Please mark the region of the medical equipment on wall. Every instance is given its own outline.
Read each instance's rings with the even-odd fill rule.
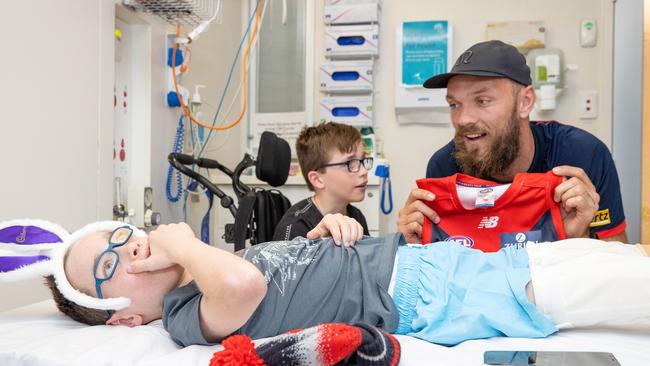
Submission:
[[[191,39],[195,39],[201,33],[206,30],[210,23],[216,20],[218,24],[221,23],[220,15],[221,17],[222,0],[123,0],[122,3],[134,10],[156,15],[173,25],[180,23],[190,26],[195,26],[195,28],[189,35]]]
[[[153,191],[151,187],[130,186],[128,192],[129,202],[133,204],[137,202],[141,203],[143,207],[128,207],[124,205],[121,195],[121,184],[120,177],[115,177],[114,181],[116,193],[116,203],[113,207],[113,220],[128,223],[141,228],[149,228],[160,224],[161,220],[161,216],[159,212],[153,211]]]
[[[167,82],[167,86],[166,101],[168,106],[173,108],[180,107],[181,103],[178,96],[180,95],[184,104],[187,105],[189,98],[189,91],[183,85],[174,85],[174,79],[180,79],[180,75],[183,73],[184,59],[182,50],[177,50],[174,52],[174,47],[169,47],[168,50],[167,65],[166,70],[167,74],[166,78]],[[175,60],[171,59],[175,56]],[[178,92],[177,94],[176,88],[178,88]],[[176,75],[172,75],[173,72]]]
[[[324,11],[325,24],[329,25],[342,24],[376,23],[379,19],[379,5],[377,2],[371,3],[369,2],[360,4],[326,5]]]
[[[142,204],[142,207],[128,207],[129,215],[129,219],[130,223],[138,227],[143,228],[155,226],[161,223],[161,214],[153,211],[153,191],[151,187],[137,187],[131,186],[129,190],[129,202],[137,202]]]
[[[527,61],[531,70],[532,82],[537,94],[537,108],[542,111],[548,110],[552,110],[556,108],[556,98],[564,87],[565,83],[564,78],[564,56],[562,51],[558,49],[545,49],[534,49],[529,52],[527,56]]]
[[[209,143],[210,137],[202,136],[203,128],[193,129],[192,122],[208,129],[226,130],[240,122],[245,112],[245,105],[239,117],[232,123],[225,123],[222,116],[217,123],[221,102],[215,114],[212,125],[208,122],[201,124],[197,122],[204,120],[200,117],[201,111],[197,106],[202,102],[197,89],[190,100],[189,86],[181,86],[183,73],[187,70],[191,56],[188,44],[206,30],[209,25],[220,21],[222,0],[185,0],[180,2],[176,0],[125,0],[122,2],[133,10],[157,15],[177,27],[177,32],[166,37],[167,49],[165,55],[167,89],[164,94],[169,106],[181,107],[184,118],[179,122],[174,143],[176,150],[182,151],[183,143],[179,137],[189,131],[192,136],[192,154],[200,156]],[[147,210],[146,204],[152,196],[150,190],[146,190],[152,183],[146,179],[138,179],[131,182],[122,180],[123,186],[128,186],[127,192],[122,192],[122,197],[126,197],[128,191],[128,200],[123,200],[126,212],[125,219],[139,226],[156,222],[158,217],[153,211]],[[247,54],[253,46],[262,17],[262,4],[269,4],[260,0],[255,5],[236,55],[228,79],[229,83],[236,65],[242,65],[237,61],[243,44]],[[183,186],[193,184],[189,179],[184,183],[178,173],[175,177],[172,171],[166,184],[170,190],[165,194],[173,200],[186,202],[187,197],[196,197],[186,193],[188,187]],[[147,169],[130,169],[145,178],[152,176]],[[244,71],[243,91],[244,101],[246,94],[246,72]],[[132,153],[131,156],[143,156],[139,160],[149,161],[148,155],[136,155]],[[151,150],[149,145],[142,143],[137,144],[146,150]],[[238,91],[232,102],[241,100]],[[246,60],[243,61],[243,69],[247,70]],[[195,120],[192,114],[195,110],[198,115]],[[181,31],[181,24],[185,28],[187,33]],[[226,94],[227,84],[221,100]],[[195,130],[200,137],[196,139]],[[188,135],[184,140],[190,140]],[[118,210],[122,216],[122,211]]]
[[[202,99],[200,93],[200,89],[205,88],[205,85],[198,84],[194,86],[194,92],[191,96],[190,100],[190,104],[193,110],[194,110],[200,107],[202,103]],[[202,126],[197,126],[197,143],[202,144],[204,140],[204,134],[205,128]],[[201,120],[202,114],[200,111],[197,114],[197,119]]]
[[[371,24],[369,25],[335,26],[327,26],[325,30],[325,56],[332,59],[349,58],[364,58],[378,56],[379,32],[379,28],[378,24]]]
[[[347,124],[357,127],[373,127],[373,70],[374,58],[378,56],[379,29],[378,25],[380,2],[369,0],[359,1],[341,0],[339,1],[330,1],[325,10],[325,56],[331,60],[322,64],[320,76],[321,84],[321,91],[328,95],[320,99],[320,122],[329,122],[329,121]],[[362,61],[340,61],[340,59],[365,59]],[[352,94],[344,96],[332,96],[337,94]],[[341,24],[358,23],[355,25],[341,25]]]
[[[115,198],[115,204],[113,207],[113,220],[120,221],[124,221],[128,217],[128,213],[124,204],[123,205],[123,200],[121,196],[121,179],[119,176],[114,178]]]
[[[435,75],[447,72],[451,68],[452,60],[451,56],[453,35],[451,22],[444,20],[434,21],[404,22],[396,27],[396,49],[395,96],[395,110],[398,123],[417,123],[424,124],[449,123],[448,105],[446,101],[446,89],[425,89],[422,85],[427,79]]]
[[[372,96],[344,96],[339,97],[322,97],[320,101],[320,122],[334,122],[348,124],[357,127],[367,127],[372,126],[373,120],[373,100]]]
[[[248,19],[247,27],[242,37],[232,62],[222,94],[213,117],[212,123],[207,136],[201,144],[197,157],[201,157],[209,143],[213,132],[218,129],[215,128],[224,100],[231,82],[234,71],[240,54],[245,42],[251,31],[251,27],[253,27],[253,34],[249,39],[244,58],[248,58],[250,47],[256,39],[255,36],[257,28],[261,26],[265,14],[268,1],[265,4],[260,14],[260,1],[257,1],[255,6],[251,14]],[[246,88],[246,78],[244,77],[237,88],[235,95],[239,95],[242,85],[245,92]],[[234,104],[237,98],[233,98],[231,103],[225,114],[225,118],[228,118],[231,108]],[[228,129],[236,125],[239,121],[235,120],[234,122],[222,127],[221,130]],[[242,116],[246,109],[246,92],[242,95],[244,103],[241,115]],[[243,62],[244,75],[245,77],[247,71],[246,62]]]
[[[168,168],[168,172],[166,182],[166,196],[169,201],[173,203],[177,202],[181,199],[183,192],[183,181],[182,176],[180,171],[176,171],[175,176],[171,164]],[[185,115],[181,115],[179,119],[176,134],[173,145],[172,150],[173,153],[180,153],[183,151],[184,139],[185,130],[183,120]],[[172,194],[172,182],[175,177],[176,184],[176,194]]]
[[[262,0],[258,0],[252,15],[249,19],[248,27],[244,36],[244,39],[254,18],[255,22],[246,50],[243,60],[243,82],[242,80],[243,89],[242,93],[243,99],[243,104],[241,112],[238,118],[234,121],[224,126],[215,126],[219,110],[218,108],[214,115],[212,126],[203,123],[195,118],[188,109],[181,95],[181,91],[179,89],[175,71],[171,73],[174,89],[179,97],[180,106],[185,114],[191,122],[210,130],[228,130],[241,122],[247,110],[247,80],[248,68],[247,63],[250,51],[253,44],[256,39],[257,31],[261,23],[262,15],[266,9],[269,0],[264,2],[264,11],[260,6]],[[172,69],[176,69],[176,53],[178,52],[179,46],[183,43],[181,35],[180,25],[177,24],[172,57]],[[203,152],[204,145],[201,150]]]
[[[388,162],[386,159],[377,159],[375,171],[375,175],[381,178],[382,181],[381,186],[381,192],[380,207],[383,214],[387,215],[391,213],[393,209],[392,188],[390,177],[390,170]],[[388,198],[388,201],[385,199]]]
[[[150,117],[151,101],[148,94],[144,93],[147,83],[144,73],[148,70],[145,66],[148,62],[144,43],[148,32],[144,27],[136,26],[116,17],[115,26],[120,32],[114,32],[116,41],[115,46],[116,52],[120,51],[120,57],[115,59],[113,127],[114,139],[113,161],[114,171],[112,183],[115,189],[113,201],[113,219],[144,228],[155,226],[160,220],[160,214],[153,211],[153,197],[151,167],[152,163],[151,130],[151,121]]]
[[[116,193],[116,203],[113,207],[113,220],[128,223],[140,228],[150,228],[161,223],[161,213],[153,211],[153,191],[151,187],[130,186],[128,190],[128,198],[129,206],[125,205],[121,197],[121,184],[119,176],[114,178]],[[142,204],[142,207],[137,207],[136,203]]]
[[[344,93],[357,93],[362,94],[367,93],[371,93],[373,89],[373,60],[365,60],[363,61],[334,61],[322,63],[320,70],[320,90],[329,94]]]
[[[185,42],[181,34],[181,27],[177,25],[176,33],[167,37],[171,52],[168,56],[168,74],[170,78],[173,92],[176,97],[169,99],[179,102],[169,106],[181,106],[182,116],[179,120],[172,153],[182,153],[185,139],[190,146],[192,156],[201,158],[206,150],[212,136],[212,132],[216,130],[227,130],[235,126],[242,120],[246,110],[246,72],[243,72],[243,79],[238,86],[232,101],[222,118],[220,113],[241,52],[247,42],[243,65],[243,69],[248,70],[246,61],[256,39],[257,30],[261,23],[268,0],[261,6],[262,1],[257,1],[248,20],[247,26],[234,56],[219,104],[215,108],[214,116],[211,123],[203,121],[200,105],[212,105],[203,101],[199,91],[206,86],[200,84],[194,85],[194,93],[190,96],[186,89],[179,85],[181,72],[187,71],[191,54],[187,45],[181,46]],[[182,211],[187,221],[188,198],[198,202],[200,196],[205,194],[211,208],[212,196],[208,190],[200,190],[198,181],[187,179],[185,183],[177,171],[175,175],[171,165],[167,175],[166,190],[166,196],[172,202],[178,202],[182,200]],[[222,121],[230,116],[230,111],[239,97],[243,85],[244,104],[239,117],[230,123]],[[201,224],[201,235],[204,241],[209,241],[209,233],[210,213],[209,208]],[[193,166],[186,169],[196,170],[198,166]],[[189,138],[182,139],[186,131]],[[169,70],[178,70],[175,74]],[[210,131],[205,134],[205,129]],[[180,53],[182,58],[177,57]]]

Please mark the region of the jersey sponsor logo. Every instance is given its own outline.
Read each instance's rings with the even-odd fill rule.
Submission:
[[[592,227],[598,227],[610,224],[611,222],[609,211],[608,207],[607,209],[597,211],[593,218],[593,219],[589,226]]]
[[[500,233],[501,248],[513,247],[516,249],[520,249],[524,248],[529,244],[538,244],[541,240],[542,234],[541,230],[535,230],[531,231],[525,232],[503,233]]]
[[[494,228],[498,225],[499,217],[500,216],[484,216],[481,220],[478,225],[478,229],[482,229],[486,228],[489,229]]]
[[[452,236],[448,236],[444,241],[447,241],[454,242],[460,245],[467,247],[473,247],[474,243],[474,240],[469,237],[460,235],[456,235]]]

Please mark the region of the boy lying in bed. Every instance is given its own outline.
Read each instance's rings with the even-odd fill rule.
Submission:
[[[233,333],[242,333],[256,339],[325,322],[365,322],[399,334],[406,334],[439,344],[453,345],[466,340],[496,336],[545,337],[563,328],[582,327],[650,327],[650,260],[642,247],[587,239],[576,239],[531,245],[524,249],[507,248],[495,253],[485,253],[447,242],[430,245],[405,245],[400,234],[360,240],[352,247],[336,247],[331,239],[311,240],[297,238],[292,241],[263,243],[247,249],[239,256],[201,243],[186,224],[161,225],[147,236],[134,236],[130,227],[118,227],[112,232],[97,232],[85,235],[68,249],[64,267],[68,279],[73,286],[86,294],[100,298],[129,297],[132,303],[124,309],[109,312],[81,307],[63,297],[50,277],[49,282],[59,309],[73,318],[86,323],[137,326],[160,318],[175,341],[182,345],[215,343]],[[340,229],[339,219],[322,221],[314,231],[325,232]]]

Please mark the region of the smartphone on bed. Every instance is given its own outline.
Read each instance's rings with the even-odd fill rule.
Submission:
[[[484,364],[489,365],[520,366],[617,366],[621,366],[612,353],[604,352],[574,352],[552,351],[486,351],[484,354]]]

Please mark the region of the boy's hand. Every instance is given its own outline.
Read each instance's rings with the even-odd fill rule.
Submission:
[[[161,270],[172,266],[178,263],[178,256],[181,255],[187,244],[197,240],[191,228],[185,223],[160,225],[149,234],[148,240],[150,255],[146,258],[132,261],[127,270],[130,273],[135,273]]]
[[[326,214],[314,229],[307,233],[307,239],[316,239],[328,236],[332,237],[336,245],[340,246],[342,244],[347,247],[353,246],[357,240],[362,238],[364,233],[363,228],[356,220],[350,217],[338,213],[336,214]]]
[[[399,217],[397,222],[398,230],[404,235],[405,239],[408,243],[421,243],[422,227],[425,216],[435,224],[440,223],[440,218],[436,212],[426,205],[423,201],[432,201],[436,198],[433,193],[426,190],[415,188],[410,193],[404,207],[399,212]]]

